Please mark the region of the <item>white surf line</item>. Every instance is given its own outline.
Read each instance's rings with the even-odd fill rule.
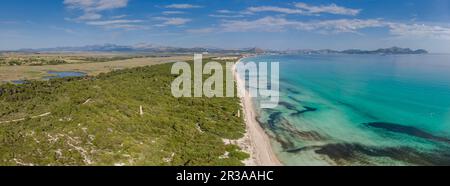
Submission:
[[[21,118],[19,119],[7,121],[0,121],[0,124],[6,123],[10,123],[22,121],[26,120],[26,118]],[[49,112],[39,115],[33,116],[31,117],[32,119],[37,118],[43,117],[47,116],[51,114],[51,112]]]

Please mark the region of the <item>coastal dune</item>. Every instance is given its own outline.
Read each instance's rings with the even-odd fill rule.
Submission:
[[[243,149],[247,149],[248,153],[250,153],[250,159],[244,162],[248,166],[278,166],[283,165],[278,159],[273,151],[269,137],[256,119],[255,117],[257,116],[253,106],[252,99],[249,95],[247,90],[242,90],[244,93],[241,98],[241,103],[244,113],[245,120],[246,126],[246,130],[245,141]],[[239,87],[244,83],[240,76],[236,71],[236,64],[240,62],[239,60],[233,67],[233,71],[235,79]]]

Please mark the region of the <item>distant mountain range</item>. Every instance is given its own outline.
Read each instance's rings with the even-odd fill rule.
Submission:
[[[423,49],[414,50],[407,48],[391,47],[393,48],[381,49],[371,51],[359,50],[352,49],[354,50],[345,50],[340,53],[351,54],[425,54],[429,52]]]
[[[103,45],[90,45],[78,47],[58,47],[52,48],[30,49],[22,49],[8,52],[32,52],[36,53],[43,52],[113,52],[136,53],[202,53],[207,52],[211,53],[242,54],[246,53],[249,54],[261,54],[265,53],[278,54],[378,54],[382,55],[397,54],[425,54],[429,52],[423,49],[414,50],[407,48],[394,47],[390,48],[373,50],[365,50],[353,49],[340,51],[327,49],[321,50],[286,50],[282,51],[276,50],[266,50],[257,48],[226,49],[211,47],[198,47],[188,48],[176,47],[160,46],[145,44],[137,44],[132,46],[109,44],[105,44]]]
[[[379,49],[375,50],[368,50],[352,49],[340,51],[334,50],[324,49],[326,50],[292,50],[286,51],[283,53],[300,54],[377,54],[382,55],[403,54],[426,54],[429,52],[423,49],[413,50],[409,48],[390,47],[392,48]]]
[[[218,53],[264,53],[263,49],[255,48],[229,49],[225,49],[210,47],[198,47],[188,48],[178,47],[160,46],[144,44],[139,44],[131,46],[110,44],[105,44],[103,45],[90,45],[78,47],[59,47],[51,48],[29,49],[23,49],[7,52],[52,52],[112,52],[135,53],[195,53],[201,53],[205,52]]]

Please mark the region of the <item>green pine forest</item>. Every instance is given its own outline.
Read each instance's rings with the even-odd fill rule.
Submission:
[[[242,165],[242,161],[250,155],[241,151],[238,146],[223,143],[223,139],[237,139],[242,137],[245,131],[245,123],[238,113],[241,108],[238,98],[174,98],[171,93],[171,83],[178,76],[170,74],[172,63],[114,71],[91,77],[55,79],[45,81],[32,81],[21,85],[5,84],[0,86],[0,165],[142,165],[187,166],[206,165]]]

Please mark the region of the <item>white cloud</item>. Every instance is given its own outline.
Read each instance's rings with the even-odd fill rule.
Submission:
[[[136,20],[120,19],[116,19],[114,20],[110,20],[94,21],[90,21],[86,22],[87,25],[98,26],[103,28],[112,29],[120,29],[131,30],[146,29],[147,27],[140,24],[138,23],[142,23],[145,21],[141,20]]]
[[[261,18],[254,20],[226,20],[220,25],[222,30],[228,32],[238,32],[255,31],[266,32],[283,31],[289,29],[293,29],[307,31],[312,31],[322,33],[357,33],[359,30],[367,28],[386,27],[386,23],[379,19],[340,19],[330,20],[304,21],[291,20],[281,17],[276,17],[269,16]]]
[[[238,14],[233,14],[229,15],[227,13],[226,15],[222,14],[210,14],[209,17],[220,18],[240,18],[244,17],[244,15]]]
[[[222,10],[217,10],[217,13],[224,14],[230,14],[235,12],[233,11],[228,10],[224,9],[220,9]]]
[[[316,14],[325,13],[340,15],[350,15],[354,16],[360,13],[361,9],[353,9],[339,6],[335,4],[326,5],[314,6],[303,3],[295,3],[295,6],[300,9],[312,14]]]
[[[121,15],[111,16],[111,20],[102,20],[103,17],[102,14],[103,11],[112,10],[120,8],[124,8],[128,6],[129,0],[64,0],[64,4],[67,8],[81,11],[83,14],[75,19],[66,19],[71,20],[82,22],[88,25],[96,26],[109,29],[122,29],[129,30],[144,29],[148,27],[139,24],[145,21],[141,20],[134,20],[122,19],[128,16],[126,15]]]
[[[128,4],[128,0],[99,0],[95,9],[100,11],[105,10],[115,9],[119,8],[123,8],[127,6]]]
[[[293,29],[307,31],[314,31],[322,33],[356,33],[359,29],[383,27],[387,24],[378,19],[369,19],[365,20],[357,19],[346,19],[330,20],[312,21],[306,22],[291,20],[284,18],[278,18],[269,16],[259,19],[250,21],[244,20],[232,20],[224,21],[221,25],[223,31],[232,32],[255,31],[267,31],[271,32],[276,31],[283,31],[287,29]]]
[[[75,9],[80,10],[84,13],[76,19],[79,20],[90,20],[101,19],[102,17],[100,13],[100,12],[104,11],[127,7],[129,0],[64,0],[64,5],[70,9]]]
[[[112,25],[125,24],[136,23],[140,23],[144,21],[140,20],[128,20],[122,19],[120,20],[114,20],[98,21],[91,21],[86,23],[86,24],[91,25],[99,26]]]
[[[108,25],[104,26],[104,28],[111,29],[117,29],[134,30],[142,30],[150,28],[148,26],[132,24],[110,24],[112,25]]]
[[[225,9],[219,9],[221,10],[217,10],[216,13],[207,15],[210,17],[219,18],[240,18],[245,17],[245,15],[241,13]]]
[[[412,39],[419,38],[424,38],[445,39],[450,40],[450,27],[437,26],[420,24],[409,24],[392,22],[388,22],[381,19],[342,19],[328,20],[310,21],[306,22],[268,16],[254,20],[227,20],[223,21],[218,30],[226,32],[245,32],[249,31],[270,32],[275,32],[284,31],[290,29],[305,31],[315,32],[323,34],[352,33],[360,33],[361,29],[378,28],[387,28],[391,35],[399,37]]]
[[[258,6],[256,7],[251,7],[247,8],[247,13],[265,12],[275,12],[289,14],[305,14],[305,12],[301,10],[297,9],[286,8],[271,6]]]
[[[318,30],[327,33],[357,33],[359,29],[371,28],[384,27],[385,23],[382,21],[378,19],[339,19],[337,20],[330,20],[310,22],[304,24],[303,27],[297,27],[297,29],[304,30]]]
[[[168,25],[178,26],[183,25],[191,21],[191,19],[184,18],[168,17],[157,17],[154,19],[163,21],[164,22],[158,25],[159,26],[170,26]]]
[[[288,27],[298,24],[298,22],[291,21],[287,20],[284,18],[276,18],[272,17],[268,16],[270,17],[266,17],[255,20],[250,21],[244,20],[225,20],[221,25],[221,30],[227,32],[235,32],[256,31],[281,31]]]
[[[112,16],[112,19],[121,19],[126,17],[129,15],[119,15],[115,16]]]
[[[77,20],[82,20],[80,21],[87,20],[97,20],[102,18],[102,15],[97,13],[85,13],[85,14],[77,18]]]
[[[166,8],[181,9],[186,9],[197,8],[201,8],[201,6],[189,4],[170,4],[172,5],[167,5]]]
[[[179,14],[183,14],[186,12],[180,11],[163,11],[162,14],[167,15]]]
[[[387,23],[387,24],[390,29],[390,33],[395,36],[401,37],[412,38],[426,38],[443,39],[450,40],[450,28],[446,27],[437,26],[433,26],[421,24],[409,24],[411,25],[400,23]]]
[[[120,8],[123,8],[127,6],[129,0],[64,0],[64,4],[69,8],[76,9],[80,9],[87,12],[95,12]]]
[[[293,8],[288,8],[273,6],[262,6],[250,7],[246,9],[247,10],[242,13],[250,14],[260,12],[274,12],[286,14],[291,14],[312,15],[318,15],[324,13],[340,15],[349,15],[354,16],[360,13],[361,9],[353,9],[339,6],[335,4],[315,6],[313,6],[303,3],[295,3]]]

